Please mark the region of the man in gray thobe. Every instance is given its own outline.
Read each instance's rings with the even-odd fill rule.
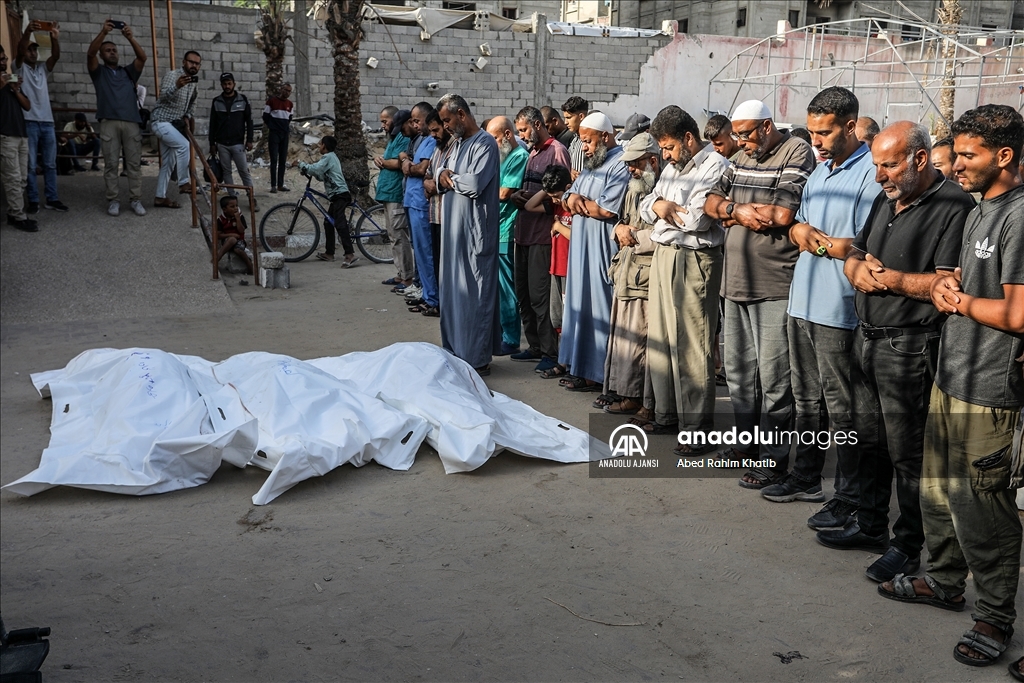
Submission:
[[[498,301],[499,183],[500,154],[495,139],[478,126],[467,103],[460,95],[448,94],[439,101],[437,109],[444,126],[455,138],[454,147],[437,179],[438,190],[446,193],[443,203],[439,292],[441,316],[440,323],[443,348],[469,363],[482,375],[490,374],[489,364],[494,353],[500,352],[501,336]]]

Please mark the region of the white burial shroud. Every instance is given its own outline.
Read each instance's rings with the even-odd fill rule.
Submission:
[[[305,361],[263,352],[239,354],[220,363],[148,349],[95,349],[80,354],[62,369],[32,375],[33,383],[42,396],[53,396],[51,441],[35,471],[2,488],[27,496],[59,484],[132,495],[160,493],[205,484],[224,460],[240,468],[251,464],[271,472],[252,502],[265,505],[300,481],[324,474],[346,463],[359,467],[371,461],[396,470],[408,470],[423,440],[437,450],[447,473],[473,471],[502,449],[559,462],[580,462],[608,456],[606,444],[591,444],[587,433],[539,413],[523,403],[492,392],[469,365],[432,344],[400,343],[377,351]]]

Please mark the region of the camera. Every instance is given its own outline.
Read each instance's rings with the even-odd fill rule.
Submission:
[[[198,83],[199,79],[199,77],[197,76],[191,76],[190,81],[192,83]]]
[[[114,20],[109,20],[114,29],[120,30],[125,28],[126,24],[124,21]]]

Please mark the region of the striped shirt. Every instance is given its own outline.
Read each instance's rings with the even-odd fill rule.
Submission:
[[[741,225],[728,227],[725,245],[725,268],[723,295],[726,299],[739,303],[753,303],[772,300],[787,300],[799,250],[788,238],[788,226],[755,232]],[[816,166],[816,161],[812,148],[805,142],[786,132],[779,143],[759,162],[742,151],[725,172],[716,186],[709,193],[727,198],[736,204],[755,203],[768,204],[796,211],[800,205],[803,188]]]
[[[572,166],[570,170],[577,171],[582,171],[584,162],[586,158],[584,146],[578,134],[569,145],[568,150]]]

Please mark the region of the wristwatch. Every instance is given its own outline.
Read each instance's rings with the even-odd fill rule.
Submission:
[[[730,202],[726,207],[725,211],[727,215],[731,217],[735,207],[735,203],[734,202]]]

